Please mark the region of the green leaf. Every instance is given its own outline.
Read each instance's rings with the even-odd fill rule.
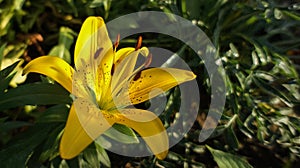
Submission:
[[[37,119],[37,123],[41,123],[58,122],[66,122],[68,115],[69,108],[64,104],[60,104],[49,108]]]
[[[65,160],[68,162],[66,164],[71,168],[81,168],[81,165],[80,165],[82,161],[84,161],[82,158],[82,154],[78,155],[78,157],[76,157],[70,160]],[[54,168],[58,167],[59,166],[54,166]],[[55,157],[54,161],[56,159]],[[60,157],[59,159],[61,159]],[[60,161],[61,163],[61,160]]]
[[[0,68],[1,68],[2,63],[4,56],[4,50],[7,44],[5,43],[6,44],[2,44],[0,48]],[[1,70],[2,69],[0,69],[0,70]]]
[[[103,5],[104,1],[102,0],[94,0],[90,2],[88,3],[90,4],[88,4],[90,8],[102,7],[101,6]]]
[[[181,162],[180,161],[172,162],[170,162],[162,160],[158,160],[159,165],[161,165],[161,167],[174,168],[176,168],[176,164],[175,163],[177,163],[177,164]],[[149,164],[149,168],[150,167],[155,167],[155,162],[154,164],[153,161],[151,166]],[[199,168],[201,168],[200,166]]]
[[[15,129],[23,127],[23,128],[27,126],[31,126],[33,124],[28,122],[22,121],[4,121],[9,117],[3,117],[5,118],[0,118],[0,144],[5,144],[11,140],[11,139],[14,135],[14,132],[17,131],[13,129]]]
[[[8,87],[10,82],[13,78],[15,76],[16,72],[12,73],[13,71],[18,65],[20,61],[18,61],[13,64],[7,67],[1,71],[0,72],[0,93],[4,92]]]
[[[99,145],[98,143],[93,143],[95,144],[98,158],[103,165],[107,167],[111,167],[111,163],[107,153],[104,148]]]
[[[8,122],[0,123],[0,132],[6,132],[11,130],[14,129],[25,126],[28,126],[33,125],[31,123],[22,121],[6,121]]]
[[[139,141],[136,135],[132,129],[126,126],[118,124],[114,124],[112,128],[108,129],[104,134],[110,138],[119,142],[131,144],[134,143],[139,143]]]
[[[76,7],[76,5],[75,5],[73,0],[67,0],[68,3],[74,13],[74,14],[77,18],[78,14],[78,11]]]
[[[83,157],[83,155],[80,155],[76,158],[78,158],[78,167],[80,168],[91,167]],[[71,168],[72,166],[72,168],[74,167],[69,164]]]
[[[230,125],[225,131],[225,137],[226,141],[232,149],[237,150],[238,150],[239,146],[239,142],[235,133],[233,129],[233,125]]]
[[[218,150],[212,148],[207,145],[206,146],[209,150],[213,156],[214,159],[220,168],[252,168],[252,167],[246,160],[239,156],[228,153]]]
[[[16,72],[12,74],[6,78],[0,81],[0,93],[3,93],[8,87],[11,81],[16,74],[18,72]]]
[[[44,141],[48,136],[49,131],[51,131],[54,126],[55,125],[53,125],[38,124],[31,127],[25,132],[19,135],[15,138],[16,140],[12,142],[7,146],[3,148],[0,152],[0,167],[3,168],[9,168],[13,165],[15,167],[26,167],[25,165],[30,156],[36,147]]]
[[[284,91],[287,89],[283,87],[282,86],[281,90],[277,89],[276,86],[271,85],[269,82],[267,82],[263,79],[257,75],[254,75],[253,78],[252,78],[255,84],[266,93],[270,95],[276,96],[283,100],[284,102],[299,103],[299,99],[298,101],[291,93],[287,91],[284,94],[283,90]]]
[[[1,81],[8,77],[9,74],[15,69],[19,62],[18,60],[16,63],[15,61],[15,63],[0,71],[0,79]]]
[[[59,36],[58,45],[54,46],[47,55],[56,56],[60,58],[61,58],[70,64],[71,62],[71,55],[69,50],[70,50],[72,43],[73,45],[75,33],[72,29],[65,27],[61,27],[59,32]],[[73,1],[68,2],[71,4],[73,4]]]
[[[61,124],[51,131],[52,132],[48,134],[49,139],[48,137],[44,144],[43,142],[43,152],[40,154],[39,159],[41,162],[45,162],[47,160],[51,160],[58,156],[59,154],[59,144],[62,133],[63,127],[64,129],[64,124]]]
[[[69,63],[71,63],[71,57],[70,53],[66,47],[62,44],[60,44],[58,45],[53,47],[49,53],[49,55],[54,56],[56,56],[63,59],[64,60]]]
[[[68,51],[71,47],[74,41],[74,36],[76,36],[76,33],[71,29],[67,27],[61,27],[60,30],[59,35],[59,39],[58,43],[61,44],[63,44]]]
[[[186,3],[186,7],[189,14],[189,18],[192,19],[196,19],[200,18],[201,13],[199,12],[199,8],[201,8],[201,1],[197,0],[189,0],[185,1]]]
[[[56,84],[42,83],[36,83],[32,84],[29,84],[20,86],[16,88],[11,89],[4,93],[0,98],[0,110],[1,110],[27,105],[42,105],[63,104],[67,104],[71,102],[71,99],[68,92],[62,87],[61,86]]]
[[[284,13],[283,14],[295,20],[300,21],[300,15],[298,13],[289,11],[288,10],[284,10],[280,12]]]
[[[64,160],[62,160],[59,166],[59,168],[69,168],[69,167],[66,161]]]
[[[86,161],[90,167],[96,168],[100,168],[100,161],[98,159],[97,152],[94,145],[93,144],[91,145],[83,151],[83,157]]]

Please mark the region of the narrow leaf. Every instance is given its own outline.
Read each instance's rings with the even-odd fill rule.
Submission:
[[[238,150],[239,144],[239,142],[234,132],[233,127],[231,124],[225,131],[225,137],[226,141],[232,149],[237,150]]]
[[[43,141],[47,138],[49,132],[54,127],[52,126],[39,124],[29,128],[29,130],[19,135],[15,138],[16,140],[12,142],[7,146],[3,148],[0,152],[0,167],[3,168],[9,168],[13,165],[15,167],[26,167],[26,162],[32,153],[33,150]]]
[[[27,122],[21,121],[7,121],[9,122],[0,123],[0,132],[4,132],[9,131],[13,129],[20,128],[18,127],[29,126],[33,124]]]
[[[49,108],[44,112],[43,113],[37,120],[37,122],[43,123],[56,122],[66,122],[68,115],[69,108],[64,104],[60,104]]]
[[[4,56],[3,52],[4,54],[4,50],[7,44],[5,43],[6,44],[2,44],[0,47],[0,69],[2,64],[2,63]]]
[[[2,93],[8,88],[9,84],[15,75],[17,73],[14,73],[4,79],[1,79],[0,82],[0,93]]]
[[[33,84],[29,84],[20,86],[16,88],[11,89],[4,93],[0,98],[0,110],[1,110],[27,105],[41,105],[62,104],[67,104],[71,102],[71,98],[69,97],[69,93],[62,87],[60,85],[45,83],[37,83]]]
[[[96,147],[92,145],[94,144],[91,145],[83,151],[83,157],[86,161],[90,167],[96,168],[100,168],[100,161],[98,159],[97,152],[95,148]]]
[[[4,80],[3,79],[7,78],[10,73],[14,70],[19,63],[19,61],[18,61],[13,64],[0,71],[0,81]]]
[[[124,125],[116,124],[114,124],[112,128],[109,129],[103,134],[110,138],[119,142],[131,144],[134,143],[139,143],[139,141],[136,135],[132,129]]]
[[[213,156],[214,159],[220,168],[252,168],[252,167],[246,160],[239,156],[228,153],[218,150],[212,148],[208,146],[206,146],[209,150]]]
[[[107,167],[111,167],[111,163],[109,158],[108,155],[103,147],[102,147],[97,143],[95,143],[97,153],[98,157],[98,158],[103,165]]]

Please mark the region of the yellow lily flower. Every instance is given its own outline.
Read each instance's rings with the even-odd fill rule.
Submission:
[[[168,90],[177,85],[195,78],[195,75],[189,71],[171,68],[151,68],[141,69],[147,65],[151,59],[147,47],[141,47],[141,39],[139,39],[136,48],[123,48],[117,51],[110,40],[103,19],[99,17],[88,17],[83,24],[75,46],[74,57],[75,71],[70,65],[60,58],[52,56],[43,56],[35,59],[28,63],[24,69],[24,73],[34,72],[48,76],[60,84],[75,97],[72,105],[70,109],[68,118],[60,144],[60,154],[63,159],[70,159],[76,156],[98,137],[115,124],[121,124],[133,129],[143,138],[155,156],[159,159],[164,159],[168,153],[169,143],[166,131],[160,119],[153,113],[146,110],[131,108],[127,106],[140,103],[150,99]],[[137,68],[134,68],[139,54],[143,55],[146,60],[144,64]],[[162,90],[153,90],[158,87]]]

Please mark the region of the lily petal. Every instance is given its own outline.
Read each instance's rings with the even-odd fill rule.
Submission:
[[[77,70],[83,71],[87,74],[85,79],[94,81],[94,86],[90,86],[93,91],[97,94],[97,100],[100,101],[101,97],[105,97],[106,93],[106,90],[108,90],[111,80],[111,75],[113,63],[114,55],[113,50],[113,46],[108,34],[104,21],[101,17],[88,17],[84,22],[82,26],[75,46],[74,57],[75,66]],[[89,83],[88,81],[83,83]]]
[[[72,78],[74,71],[74,69],[66,62],[62,59],[58,57],[52,56],[43,56],[35,59],[31,61],[24,67],[23,72],[25,74],[32,72],[39,73],[47,76],[51,78],[57,82],[70,92],[72,91]]]
[[[109,119],[110,115],[102,115],[102,113],[97,107],[87,100],[81,98],[77,98],[74,102],[70,110],[69,116],[67,121],[61,141],[60,146],[60,154],[63,159],[70,159],[78,155],[82,151],[100,135],[109,128],[113,125],[113,120]]]
[[[125,58],[129,56],[132,52],[137,51],[143,55],[143,56],[147,56],[149,53],[149,52],[148,48],[144,47],[140,48],[141,49],[136,49],[132,47],[125,47],[127,48],[122,48],[117,51],[115,55],[115,58],[114,63],[116,66]]]
[[[155,114],[151,112],[146,110],[136,109],[123,109],[122,108],[121,113],[116,114],[118,119],[114,122],[125,125],[135,130],[145,141],[151,150],[155,155],[160,160],[164,159],[167,155],[169,147],[168,135],[161,121]]]
[[[116,55],[115,68],[115,72],[113,76],[112,77],[112,83],[111,83],[113,94],[112,92],[113,98],[118,93],[124,84],[132,75],[135,68],[136,64],[139,54],[140,54],[146,57],[150,51],[145,47],[142,48],[137,50],[134,49],[136,48],[123,48],[117,51]]]
[[[148,69],[145,69],[139,72],[131,79],[129,83],[129,90],[118,97],[114,100],[116,104],[125,106],[129,103],[134,104],[138,104],[150,99],[182,83],[195,79],[196,76],[190,71],[172,68],[152,68]]]
[[[115,65],[117,64],[131,53],[136,50],[134,49],[136,48],[130,47],[125,47],[127,48],[122,48],[117,51],[115,55],[114,65],[115,63]]]
[[[79,33],[75,46],[74,57],[75,67],[79,67],[77,66],[80,60],[80,58],[85,58],[89,59],[95,56],[98,57],[98,55],[95,55],[99,47],[104,47],[106,43],[110,43],[110,45],[112,45],[107,32],[104,20],[100,17],[89,16],[84,22]]]

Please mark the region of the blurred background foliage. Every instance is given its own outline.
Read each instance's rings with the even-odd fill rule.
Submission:
[[[239,1],[219,0],[212,1],[202,0],[148,0],[140,1],[128,0],[124,1],[108,0],[14,0],[8,1],[0,0],[0,154],[0,167],[70,167],[202,167],[300,167],[300,114],[299,110],[300,34],[300,2],[296,0],[285,1],[273,0],[243,0]],[[68,114],[68,110],[71,99],[64,89],[47,78],[36,74],[31,74],[26,77],[22,75],[22,67],[31,60],[42,55],[54,55],[60,57],[73,64],[72,59],[74,44],[83,21],[87,16],[94,15],[102,16],[107,22],[120,16],[134,12],[148,10],[170,12],[188,19],[203,30],[215,45],[218,54],[226,72],[225,78],[227,91],[226,105],[220,122],[213,135],[206,142],[198,143],[198,137],[209,108],[210,98],[210,87],[209,78],[205,70],[204,62],[198,58],[192,50],[181,43],[163,35],[156,35],[156,39],[150,37],[143,40],[144,46],[157,46],[175,51],[186,61],[197,76],[197,81],[201,89],[201,106],[197,119],[193,127],[180,143],[170,149],[169,156],[163,161],[156,160],[154,157],[132,158],[118,155],[104,150],[98,145],[91,145],[81,154],[76,158],[67,161],[61,160],[58,154],[58,143]],[[168,105],[164,111],[169,115],[163,115],[161,118],[167,126],[173,122],[163,116],[173,115],[178,111],[180,90],[176,88],[168,92]],[[136,38],[121,40],[121,45],[135,46]]]

